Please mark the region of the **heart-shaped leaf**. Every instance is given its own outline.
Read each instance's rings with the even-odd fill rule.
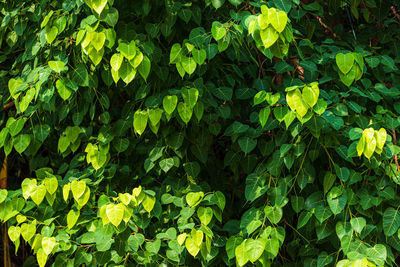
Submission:
[[[28,241],[32,239],[36,232],[36,224],[34,223],[23,223],[21,226],[21,234],[25,241]]]
[[[48,237],[44,236],[42,239],[41,243],[42,247],[43,250],[46,255],[50,255],[52,251],[56,244],[56,240],[55,237]]]
[[[202,200],[204,196],[204,193],[202,192],[191,192],[186,195],[186,202],[192,207],[194,207],[198,205]]]
[[[89,34],[91,34],[93,35],[91,39],[91,43],[96,50],[98,51],[103,48],[104,44],[105,44],[106,36],[103,32],[93,32]]]
[[[197,64],[202,65],[205,61],[207,57],[207,54],[205,50],[203,49],[193,49],[192,53],[193,57],[193,58]]]
[[[52,177],[50,178],[45,178],[44,181],[43,181],[46,188],[47,192],[49,192],[49,194],[54,194],[56,191],[58,187],[58,181],[56,177]]]
[[[137,110],[134,115],[133,124],[134,128],[136,133],[140,135],[143,134],[144,130],[146,129],[148,118],[148,113],[147,111]]]
[[[197,211],[197,214],[200,220],[203,225],[208,225],[210,222],[213,216],[213,212],[212,208],[208,207],[199,207]]]
[[[339,69],[343,74],[347,74],[352,68],[355,60],[352,54],[353,53],[348,53],[344,54],[342,53],[338,53],[336,56],[336,63],[339,68]]]
[[[58,34],[58,28],[55,26],[51,26],[53,27],[46,27],[46,31],[45,35],[47,43],[51,44],[54,41]]]
[[[84,194],[84,193],[86,189],[86,185],[85,181],[81,180],[82,181],[73,180],[75,181],[72,181],[70,186],[71,188],[72,193],[76,201],[77,200]]]
[[[186,124],[189,122],[192,116],[193,110],[194,109],[190,108],[189,104],[180,102],[178,105],[178,112],[183,122]]]
[[[173,114],[171,113],[175,110],[178,100],[178,99],[176,95],[168,95],[163,98],[163,107],[166,113],[169,114]]]
[[[183,88],[181,91],[182,96],[185,102],[186,103],[190,106],[189,107],[193,109],[197,102],[197,101],[199,94],[198,90],[196,88],[192,88],[188,89],[187,88]]]
[[[226,30],[220,22],[216,21],[215,20],[212,24],[212,28],[211,29],[212,35],[216,41],[217,41],[223,38],[226,34]]]
[[[118,47],[122,55],[129,60],[131,60],[135,57],[136,53],[136,44],[134,40],[133,40],[129,43],[127,43],[121,42]]]
[[[117,204],[108,204],[106,208],[106,213],[107,217],[114,226],[118,226],[121,222],[123,218],[125,208],[123,204],[121,203]]]
[[[50,68],[54,71],[58,73],[61,73],[62,69],[64,68],[65,64],[63,61],[49,61],[48,64]]]
[[[252,263],[256,262],[261,256],[264,251],[265,247],[265,241],[261,239],[253,240],[255,239],[247,239],[245,243],[246,255]]]
[[[268,19],[269,21],[276,30],[280,33],[285,29],[287,23],[288,17],[287,19],[287,14],[283,11],[277,11],[276,9],[272,8],[270,8],[268,12]]]
[[[21,228],[18,226],[10,226],[8,230],[8,234],[11,241],[14,242],[20,237],[21,232]]]
[[[103,10],[105,7],[107,3],[107,0],[90,0],[89,2],[91,3],[91,7],[95,10],[98,15],[100,15]]]
[[[263,44],[265,48],[268,48],[272,46],[277,40],[279,36],[278,32],[272,27],[270,25],[269,27],[265,29],[260,31],[260,36]]]
[[[80,212],[78,211],[74,211],[76,210],[71,209],[67,215],[67,225],[69,229],[72,229],[73,227],[76,223],[80,215]]]
[[[40,185],[35,187],[32,192],[31,195],[32,200],[34,201],[36,205],[39,205],[43,200],[45,196],[47,191],[45,186],[42,184]]]
[[[197,64],[193,58],[194,57],[182,57],[182,59],[181,63],[185,72],[189,74],[189,75],[193,74],[196,69]]]

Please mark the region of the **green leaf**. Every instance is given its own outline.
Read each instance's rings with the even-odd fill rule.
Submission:
[[[369,159],[370,159],[376,148],[376,145],[377,141],[375,137],[375,132],[373,128],[368,128],[363,131],[363,135],[362,137],[364,144],[364,148],[363,152],[365,156]]]
[[[94,66],[97,66],[101,61],[103,57],[104,53],[104,48],[103,48],[98,51],[95,49],[91,49],[88,55],[89,55],[90,60],[93,62]]]
[[[269,257],[273,259],[274,258],[278,255],[279,249],[279,241],[276,239],[267,239],[265,242],[265,250],[269,255]]]
[[[268,17],[269,21],[274,28],[280,33],[285,29],[287,22],[287,14],[283,11],[277,11],[276,9],[272,8],[270,8],[268,12]]]
[[[277,40],[279,36],[278,32],[273,28],[270,25],[269,27],[265,29],[260,31],[260,36],[263,44],[265,48],[268,48],[272,46]]]
[[[257,144],[257,140],[249,137],[241,137],[240,139],[239,137],[238,143],[242,151],[246,154],[250,153],[256,146]]]
[[[146,243],[145,247],[148,252],[155,254],[157,254],[159,250],[161,245],[161,240],[159,239],[157,239],[152,242],[146,242]]]
[[[134,115],[133,123],[134,129],[137,134],[142,135],[145,129],[146,129],[148,118],[148,112],[146,111],[137,110]]]
[[[45,178],[43,181],[44,184],[48,193],[50,194],[54,194],[56,191],[58,187],[58,181],[56,177],[52,177],[50,178]]]
[[[353,230],[354,230],[359,234],[360,234],[366,225],[366,221],[365,218],[361,217],[354,217],[356,218],[351,218],[350,222]]]
[[[143,61],[145,57],[144,58],[143,52],[142,54],[139,50],[138,52],[137,50],[136,55],[133,60],[130,60],[129,62],[134,69],[135,67],[135,69],[139,67],[139,66]]]
[[[282,209],[278,207],[266,206],[264,209],[265,214],[270,222],[274,224],[278,224],[281,219],[283,215],[283,213]]]
[[[344,54],[342,53],[338,53],[336,56],[336,63],[339,68],[339,69],[343,74],[347,74],[352,68],[354,63],[354,58],[352,53],[348,53]]]
[[[235,255],[237,263],[240,266],[244,266],[249,260],[248,256],[246,252],[246,241],[243,241],[242,243],[235,248]]]
[[[54,13],[53,9],[52,11],[51,9],[48,14],[47,12],[47,15],[46,15],[41,23],[40,28],[44,28],[48,23],[50,19]]]
[[[21,226],[21,234],[25,241],[28,241],[32,239],[36,232],[36,224],[34,223],[23,223]]]
[[[268,187],[265,183],[265,177],[254,173],[247,175],[246,182],[245,193],[245,197],[247,201],[253,201],[261,196],[267,191]]]
[[[198,64],[201,65],[204,63],[207,57],[207,54],[205,50],[203,49],[193,49],[192,53],[194,61]]]
[[[218,9],[224,4],[225,0],[211,0],[211,2],[214,8],[217,9]]]
[[[15,150],[20,154],[21,154],[27,149],[31,142],[31,136],[28,134],[21,134],[14,138],[14,142],[13,142]]]
[[[60,96],[64,101],[68,99],[71,96],[72,92],[70,89],[65,86],[64,82],[60,79],[58,79],[56,83],[57,92],[58,92]]]
[[[259,118],[261,126],[264,127],[269,117],[270,113],[271,112],[269,107],[264,107],[266,108],[261,109],[259,113]]]
[[[151,63],[148,57],[146,56],[144,56],[142,61],[138,68],[139,73],[146,82],[147,78],[149,75],[151,67]]]
[[[46,255],[50,255],[52,251],[56,244],[56,240],[55,237],[47,237],[45,235],[42,239],[41,243],[43,251]]]
[[[197,216],[198,216],[200,220],[203,225],[208,225],[210,222],[213,216],[213,212],[212,208],[208,207],[199,207],[197,211]]]
[[[186,202],[192,207],[194,207],[198,205],[202,200],[204,196],[204,193],[202,192],[191,192],[186,195]]]
[[[211,92],[218,98],[225,101],[230,101],[232,98],[233,92],[232,88],[223,86],[223,87],[214,88]]]
[[[19,239],[21,232],[21,228],[18,226],[10,226],[8,229],[8,235],[11,241],[14,242],[18,239]]]
[[[4,202],[7,197],[8,193],[9,192],[5,189],[0,189],[0,203]]]
[[[166,158],[168,159],[164,159],[159,162],[160,167],[165,173],[169,171],[174,165],[174,161],[173,158]]]
[[[121,42],[118,47],[119,51],[126,59],[131,60],[135,57],[136,53],[136,44],[134,40],[133,40],[129,43]]]
[[[179,43],[175,43],[171,48],[170,55],[170,59],[169,63],[171,64],[181,62],[182,54],[183,51],[181,45]]]
[[[90,33],[92,35],[91,39],[91,43],[96,50],[98,51],[103,48],[104,44],[105,44],[106,36],[103,32],[94,32]]]
[[[250,238],[245,241],[245,245],[246,253],[245,253],[249,260],[253,263],[257,261],[261,256],[264,251],[265,247],[265,242],[263,239],[259,239],[255,240]]]
[[[72,229],[73,227],[76,223],[80,215],[80,212],[78,211],[76,211],[72,209],[68,212],[67,217],[67,225],[69,229]]]
[[[118,71],[120,68],[124,58],[120,53],[116,53],[115,55],[114,53],[110,60],[110,64],[112,68],[114,71]]]
[[[293,210],[297,213],[299,213],[304,207],[304,198],[300,196],[292,196],[291,199],[291,203]]]
[[[26,121],[26,118],[22,117],[14,121],[14,118],[10,118],[7,122],[7,127],[9,130],[11,136],[13,137],[17,135],[23,128]],[[9,123],[10,120],[10,125]]]
[[[385,236],[391,236],[399,229],[400,225],[400,216],[399,211],[391,207],[390,207],[386,209],[383,214],[383,228]]]
[[[381,150],[382,150],[387,138],[387,133],[385,129],[383,128],[382,127],[379,131],[375,131],[374,136],[376,140],[376,147]]]
[[[65,63],[61,61],[49,61],[48,64],[50,68],[54,71],[58,73],[62,73],[61,72],[65,65]]]
[[[85,181],[81,180],[80,181],[76,180],[73,180],[70,185],[71,191],[75,200],[78,200],[85,192],[87,186],[86,185]]]
[[[198,97],[199,93],[197,89],[196,88],[192,88],[188,89],[187,88],[183,88],[181,91],[181,93],[185,103],[189,105],[190,108],[193,109],[197,102]]]
[[[79,64],[76,68],[72,70],[72,80],[76,85],[81,86],[89,86],[89,79],[88,72],[86,68],[83,64]]]
[[[151,196],[147,194],[146,195],[142,203],[143,207],[146,211],[150,213],[152,211],[156,201],[156,198],[153,196]]]
[[[151,109],[148,111],[150,123],[155,126],[156,125],[160,122],[162,116],[163,110],[159,108],[155,108],[157,109]]]
[[[235,250],[237,246],[243,242],[243,238],[239,236],[232,236],[227,240],[226,245],[226,251],[229,259],[231,259],[235,257]]]
[[[39,266],[40,267],[44,267],[46,263],[48,255],[44,252],[43,248],[39,248],[41,249],[38,249],[36,256]]]
[[[334,215],[336,215],[343,211],[346,205],[347,201],[347,195],[343,188],[335,187],[333,187],[330,191],[327,196],[327,200],[330,208]]]
[[[286,100],[290,108],[298,114],[301,118],[305,116],[308,110],[308,107],[306,103],[304,102],[303,97],[299,89],[297,89],[287,93]]]
[[[88,0],[88,5],[96,11],[98,15],[100,15],[105,7],[107,3],[107,0],[90,0],[89,2]]]
[[[183,68],[187,74],[188,73],[189,75],[193,74],[196,69],[197,65],[197,64],[193,58],[194,57],[189,57],[183,56],[182,59],[181,63]]]
[[[55,26],[51,26],[53,27],[46,27],[46,31],[45,35],[47,43],[51,44],[54,41],[58,34],[58,28]]]
[[[183,166],[185,171],[190,177],[195,178],[199,175],[200,171],[200,165],[196,162],[187,162],[189,163],[184,163]]]
[[[355,80],[356,74],[356,68],[351,68],[351,69],[347,74],[343,74],[340,70],[339,75],[340,79],[345,85],[349,87],[353,82]]]
[[[117,227],[121,222],[123,218],[125,207],[122,203],[118,203],[120,204],[108,204],[106,208],[106,215],[109,220],[113,225]]]
[[[178,105],[178,112],[183,122],[186,124],[189,122],[192,116],[193,110],[194,109],[190,108],[189,104],[180,102]]]
[[[191,234],[191,236],[186,238],[185,245],[186,248],[190,254],[195,258],[200,250],[200,248],[203,238],[204,233],[200,230],[192,229]]]
[[[168,95],[163,98],[163,107],[166,113],[168,114],[172,114],[176,107],[178,100],[177,96],[175,95],[168,96],[170,95]]]
[[[303,89],[302,94],[302,98],[305,103],[311,108],[317,103],[319,95],[319,91],[318,87],[314,86],[315,87],[305,86]]]
[[[214,202],[215,202],[217,206],[222,210],[220,211],[223,211],[225,207],[226,201],[225,197],[223,193],[219,191],[216,191],[213,195]]]
[[[50,131],[51,130],[49,125],[47,124],[37,124],[33,129],[33,133],[36,139],[43,143],[49,135]]]
[[[212,24],[212,28],[211,29],[212,35],[216,41],[217,41],[223,38],[226,34],[226,30],[220,22],[216,21],[215,20]]]
[[[243,1],[244,0],[229,0],[229,1],[232,5],[236,6],[240,5]]]
[[[330,190],[334,183],[336,179],[336,176],[330,172],[327,172],[324,177],[323,183],[324,193],[325,194]]]

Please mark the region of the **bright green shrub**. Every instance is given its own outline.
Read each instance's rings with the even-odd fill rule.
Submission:
[[[11,170],[8,179],[11,188],[0,190],[0,220],[8,225],[8,234],[17,251],[21,242],[27,242],[40,266],[134,266],[138,265],[233,266],[393,266],[400,259],[400,198],[397,194],[400,172],[396,134],[400,124],[400,44],[400,23],[395,1],[375,0],[325,1],[275,0],[266,1],[220,0],[172,0],[160,1],[88,0],[38,1],[2,0],[0,4],[0,100],[5,108],[1,114],[0,148],[10,160],[9,170],[21,169],[25,179],[19,180]]]

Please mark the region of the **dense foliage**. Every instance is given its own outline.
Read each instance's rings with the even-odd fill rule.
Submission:
[[[400,126],[400,18],[396,1],[382,0],[253,0],[59,0],[0,0],[0,102],[4,107],[0,117],[0,147],[8,159],[8,189],[0,189],[0,221],[7,224],[9,239],[15,243],[15,254],[23,241],[33,250],[25,265],[36,262],[41,266],[134,266],[139,265],[234,266],[393,266],[400,258],[400,198],[397,194],[400,172],[396,134]]]

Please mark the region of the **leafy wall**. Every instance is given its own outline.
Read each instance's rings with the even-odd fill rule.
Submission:
[[[400,198],[397,194],[400,171],[396,134],[400,124],[400,19],[397,0],[329,0],[325,1],[275,0],[266,1],[230,0],[135,0],[86,0],[40,1],[0,0],[0,101],[3,107],[0,117],[0,147],[8,161],[8,176],[3,170],[0,197],[0,221],[7,226],[7,233],[17,254],[21,245],[31,248],[31,256],[23,259],[26,263],[52,266],[151,266],[155,265],[216,266],[397,266],[400,252]]]

